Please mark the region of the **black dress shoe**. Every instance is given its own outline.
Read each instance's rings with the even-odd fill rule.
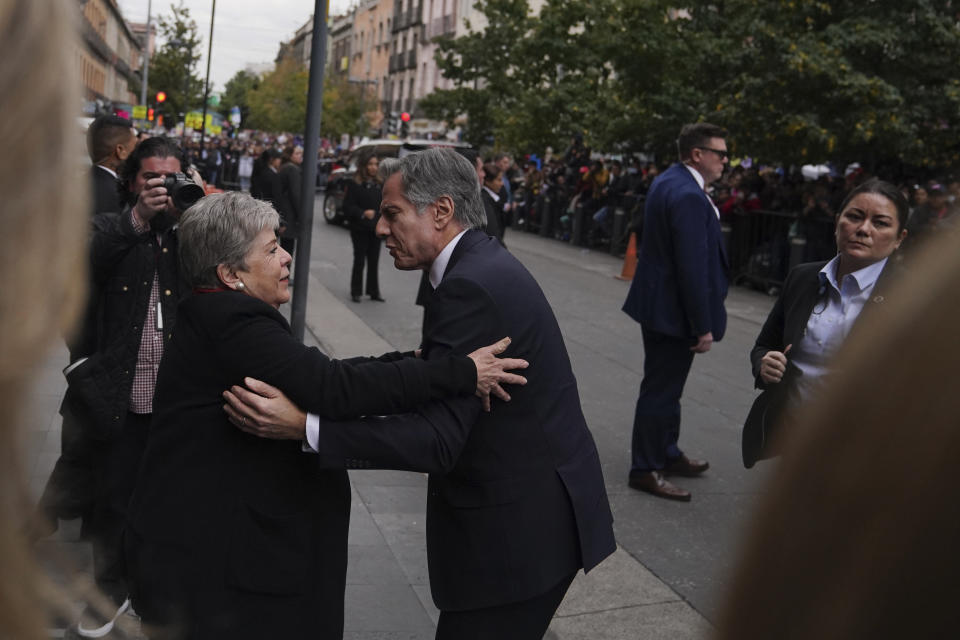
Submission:
[[[385,302],[385,299],[378,294],[376,295],[371,295],[370,298],[373,301]]]
[[[629,487],[638,490],[646,492],[656,496],[671,500],[682,501],[687,502],[691,500],[691,493],[675,485],[664,479],[662,475],[657,470],[630,475],[628,482]]]
[[[357,303],[361,302],[361,297],[357,295],[352,295],[351,297],[352,301]]]
[[[704,460],[689,459],[686,455],[681,455],[681,457],[668,461],[663,471],[668,475],[678,475],[688,477],[693,477],[698,476],[709,468],[709,463]]]

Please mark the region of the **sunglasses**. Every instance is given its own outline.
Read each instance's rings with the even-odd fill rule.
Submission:
[[[700,146],[695,148],[705,151],[709,151],[714,153],[718,155],[721,159],[725,159],[729,158],[729,152],[725,150],[721,150],[708,147],[704,147]]]

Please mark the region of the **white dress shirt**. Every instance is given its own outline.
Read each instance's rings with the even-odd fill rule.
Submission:
[[[685,164],[683,166],[690,172],[701,189],[706,193],[705,181],[701,174],[696,169],[689,165]],[[718,219],[720,218],[720,213],[716,205],[707,193],[707,198],[715,212]]]
[[[453,252],[455,248],[467,230],[463,230],[457,235],[445,246],[432,263],[429,272],[430,285],[435,289],[439,286]],[[303,451],[317,452],[319,433],[319,415],[307,413],[305,434],[306,442],[303,446]]]
[[[865,304],[870,298],[877,280],[887,262],[887,258],[844,276],[839,283],[836,279],[836,271],[839,260],[838,255],[825,265],[819,273],[821,297],[809,318],[802,339],[792,347],[789,357],[802,373],[796,382],[801,400],[807,400],[817,390],[829,369],[829,361],[847,337]]]

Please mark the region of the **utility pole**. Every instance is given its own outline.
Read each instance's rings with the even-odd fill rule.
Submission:
[[[140,104],[147,105],[148,80],[149,72],[149,48],[152,18],[152,0],[148,0],[148,11],[145,36],[144,35],[143,50],[142,77],[142,82]]]
[[[214,25],[214,20],[216,0],[212,0],[211,21],[208,46],[208,55],[205,84],[203,102],[203,106],[201,128],[200,153],[201,157],[204,152],[204,142],[206,125],[207,105],[209,97],[210,81],[209,83],[212,49],[212,44]]]
[[[291,314],[291,328],[294,336],[302,342],[304,337],[312,232],[316,194],[317,159],[322,109],[325,56],[326,49],[328,0],[315,0],[312,37],[306,126],[304,144],[304,158],[301,191],[301,209],[303,213],[296,252],[296,264]]]

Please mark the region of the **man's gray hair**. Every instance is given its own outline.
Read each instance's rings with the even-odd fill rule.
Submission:
[[[279,225],[279,215],[269,203],[254,198],[244,192],[227,192],[203,197],[180,217],[178,230],[179,256],[182,273],[191,286],[214,288],[222,286],[216,271],[219,264],[223,264],[232,269],[246,269],[244,259],[258,234],[264,229],[276,230]]]
[[[451,148],[434,148],[411,154],[401,159],[386,158],[380,163],[379,175],[385,181],[395,173],[400,173],[405,196],[417,209],[418,214],[422,214],[425,208],[443,196],[450,196],[454,205],[453,219],[464,229],[483,228],[487,223],[485,209],[481,199],[476,167]]]

